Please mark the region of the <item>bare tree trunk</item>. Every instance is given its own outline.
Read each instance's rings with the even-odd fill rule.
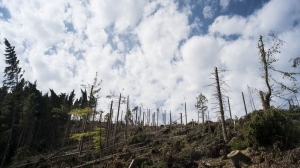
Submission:
[[[198,131],[200,131],[200,121],[199,121],[200,115],[199,115],[199,111],[197,106],[197,116],[198,116],[198,121],[197,121],[197,124],[198,124]],[[197,105],[198,106],[198,105]]]
[[[156,117],[157,121],[156,126],[156,130],[158,130],[159,123],[158,125],[158,123],[159,111],[157,111],[157,119]]]
[[[106,136],[106,142],[105,146],[108,146],[108,141],[110,137],[111,122],[112,120],[111,121],[112,113],[112,109],[113,101],[111,101],[110,113],[107,119],[107,129],[106,133],[107,131]]]
[[[205,120],[204,122],[204,116],[205,118],[204,114],[204,110],[202,108],[202,122],[204,125]]]
[[[256,109],[252,95],[251,91],[249,86],[247,84],[249,96],[251,107],[252,105],[252,111],[256,111]]]
[[[225,143],[228,143],[227,133],[226,129],[226,125],[225,121],[224,112],[223,108],[222,97],[219,81],[218,72],[217,67],[215,67],[216,84],[217,91],[218,93],[219,105],[221,117],[222,129],[223,136]]]
[[[229,97],[227,97],[229,110],[230,116],[231,121],[232,120],[231,107],[230,106]]]
[[[171,129],[172,123],[171,112],[170,110],[170,131]]]
[[[81,155],[83,147],[84,137],[82,137],[79,143],[79,155]],[[84,120],[84,121],[82,129],[82,133],[85,133],[87,121],[88,120],[88,116],[86,116]]]
[[[265,96],[261,93],[260,94],[262,100],[262,104],[265,111],[266,110],[270,108],[270,103],[271,99],[270,99],[272,91],[271,92],[271,87],[269,83],[269,78],[268,65],[266,55],[266,53],[264,49],[264,44],[262,40],[262,36],[260,36],[259,41],[258,48],[259,46],[261,56],[261,60],[263,64],[264,72],[264,76],[265,82],[267,86],[268,90]]]
[[[127,140],[127,136],[129,135],[127,135],[128,123],[128,119],[129,115],[128,117],[129,107],[129,94],[127,97],[127,106],[125,118],[126,125],[125,128],[125,140]]]
[[[102,143],[101,145],[102,139],[102,130],[101,132],[102,124],[102,113],[100,113],[99,123],[100,127],[99,125],[100,130],[99,135],[99,150],[101,150],[101,147]],[[101,156],[101,153],[100,154]]]
[[[183,130],[182,115],[182,113],[180,113],[181,125],[181,130]]]
[[[143,113],[142,126],[144,126],[145,113],[145,110]]]
[[[115,145],[117,131],[118,125],[118,121],[120,108],[121,96],[121,94],[120,94],[118,106],[117,117],[115,129],[114,138],[114,143]]]
[[[186,125],[187,127],[187,114],[186,105],[186,101],[185,104],[185,113]]]
[[[246,106],[243,92],[242,91],[242,96],[245,110],[246,116],[247,114],[247,110]]]

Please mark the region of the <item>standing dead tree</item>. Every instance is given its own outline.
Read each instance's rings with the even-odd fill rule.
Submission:
[[[246,115],[247,115],[247,109],[244,96],[244,93],[242,91],[242,95],[244,107]]]
[[[215,73],[216,83],[216,87],[218,95],[219,105],[221,118],[222,130],[224,140],[227,144],[228,140],[226,128],[225,119],[223,107],[222,96],[219,80],[218,71],[216,66],[215,69]]]
[[[280,53],[279,48],[283,45],[284,41],[280,40],[276,36],[272,31],[269,35],[272,39],[272,40],[269,44],[270,48],[266,51],[265,49],[265,45],[262,39],[261,35],[258,42],[259,53],[260,51],[261,63],[261,69],[262,73],[261,77],[263,78],[267,88],[267,91],[261,91],[260,89],[259,93],[261,100],[262,105],[264,110],[266,110],[270,108],[271,107],[270,103],[272,98],[272,96],[274,96],[285,99],[282,95],[286,94],[287,93],[283,93],[286,91],[290,93],[296,93],[299,91],[299,87],[296,80],[295,75],[299,74],[300,73],[291,72],[287,72],[275,69],[273,65],[275,65],[273,64],[279,60],[274,55]],[[275,72],[280,74],[284,80],[284,78],[286,78],[290,80],[289,86],[280,81],[279,81],[272,76]]]
[[[226,83],[223,81],[220,82],[219,76],[219,72],[216,66],[213,74],[212,72],[212,74],[214,77],[215,83],[213,83],[207,86],[211,86],[215,87],[216,91],[217,92],[213,95],[218,101],[217,106],[219,110],[218,109],[218,114],[220,114],[220,119],[222,128],[222,132],[223,136],[225,142],[228,143],[228,139],[227,135],[225,119],[225,115],[223,101],[222,89],[221,85]]]
[[[232,117],[230,104],[229,97],[227,97],[228,105],[230,117],[231,121],[232,119]]]

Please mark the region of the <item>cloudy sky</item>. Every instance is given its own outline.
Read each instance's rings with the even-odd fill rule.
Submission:
[[[274,31],[285,43],[280,49],[282,53],[275,56],[279,59],[275,66],[282,70],[295,71],[300,69],[292,69],[290,59],[300,55],[300,0],[294,0],[127,0],[88,0],[31,0],[27,1],[19,0],[0,0],[0,58],[0,81],[3,81],[4,61],[4,48],[3,39],[7,38],[12,45],[16,47],[17,55],[20,61],[20,66],[26,71],[24,77],[31,82],[37,81],[39,89],[45,93],[52,89],[59,93],[64,92],[69,93],[74,89],[79,97],[81,84],[92,84],[97,71],[98,79],[102,80],[99,104],[99,109],[107,110],[109,100],[104,97],[111,93],[129,95],[132,108],[138,104],[153,111],[158,107],[171,112],[176,116],[184,110],[182,103],[187,102],[188,120],[197,120],[195,107],[196,97],[199,93],[203,93],[209,100],[209,109],[211,118],[215,115],[213,94],[215,88],[206,86],[214,82],[211,75],[215,67],[229,70],[219,75],[228,84],[226,95],[230,97],[231,106],[233,115],[241,116],[245,114],[242,99],[241,92],[245,93],[248,112],[252,111],[250,104],[247,86],[261,90],[266,89],[260,75],[260,61],[259,52],[257,47],[259,36],[262,35],[266,44],[270,39],[268,35],[270,31]],[[258,96],[256,92],[252,94],[256,109],[262,108]],[[272,104],[277,107],[283,101],[275,100]]]

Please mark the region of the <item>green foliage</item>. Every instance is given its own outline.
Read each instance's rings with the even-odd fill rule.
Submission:
[[[202,137],[200,133],[195,133],[191,132],[193,133],[188,133],[186,137],[187,142],[191,143],[191,142],[200,140]]]
[[[243,135],[248,146],[266,146],[271,145],[277,141],[280,141],[284,143],[285,147],[290,147],[295,144],[299,143],[299,137],[294,135],[300,135],[300,126],[299,121],[293,120],[282,110],[274,109],[270,109],[265,112],[254,112],[251,116],[250,121],[244,124],[243,130]]]
[[[208,101],[205,95],[201,93],[196,97],[197,101],[195,106],[197,109],[199,114],[200,112],[202,115],[202,119],[204,122],[204,115],[208,108],[207,104],[208,102]]]
[[[80,117],[84,117],[90,114],[92,110],[91,108],[87,107],[83,109],[74,109],[69,112],[70,115],[74,115]]]
[[[230,146],[232,150],[243,150],[247,148],[248,146],[247,142],[243,139],[236,139],[238,140],[229,143],[229,147]]]
[[[92,137],[93,139],[93,141],[95,145],[95,149],[99,149],[100,145],[101,140],[102,142],[103,137],[100,137],[100,134],[102,130],[103,132],[103,128],[96,127],[93,131],[89,131],[82,133],[71,134],[70,138],[75,140],[79,141],[84,138],[88,137]]]
[[[22,79],[23,74],[21,74],[21,69],[19,66],[19,61],[17,58],[15,51],[14,52],[15,47],[10,44],[7,39],[4,39],[4,43],[6,47],[5,51],[6,53],[4,54],[6,59],[5,58],[5,62],[9,66],[5,67],[4,74],[4,78],[3,85],[8,87],[12,89],[12,88],[16,87],[16,86]]]
[[[139,134],[129,137],[128,142],[128,144],[132,145],[133,144],[144,142],[145,142],[145,141],[147,138],[147,134],[143,133],[137,133]]]
[[[190,155],[191,160],[198,160],[205,156],[202,152],[194,150],[196,149],[194,148],[193,148]]]
[[[184,140],[183,142],[182,139],[178,138],[174,138],[173,137],[172,142],[171,146],[172,144],[172,149],[178,152],[179,151],[180,151],[184,148],[185,144]]]

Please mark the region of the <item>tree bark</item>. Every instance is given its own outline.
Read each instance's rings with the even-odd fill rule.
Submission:
[[[120,95],[118,105],[117,117],[115,129],[114,138],[114,143],[115,145],[117,131],[118,129],[118,121],[120,108],[121,98],[121,93]]]
[[[259,41],[260,45],[259,43],[258,46],[260,51],[261,57],[262,64],[263,62],[264,76],[265,82],[267,86],[268,90],[265,96],[264,95],[260,93],[261,99],[262,99],[262,103],[264,110],[266,110],[270,108],[270,100],[272,99],[270,99],[272,91],[271,92],[271,87],[269,83],[269,78],[268,65],[266,55],[266,53],[264,49],[264,44],[262,40],[262,36],[260,36]]]
[[[231,121],[232,120],[231,107],[230,106],[229,97],[227,97],[229,110],[230,116]]]
[[[244,106],[245,112],[247,116],[247,110],[244,96],[243,92],[242,91],[242,95]]]
[[[186,101],[185,104],[185,113],[186,125],[187,127],[187,114],[186,105]]]
[[[217,67],[215,67],[216,84],[216,87],[218,95],[219,105],[221,118],[222,130],[223,136],[225,143],[228,143],[227,133],[226,129],[226,125],[225,121],[224,112],[223,108],[222,97],[219,81],[218,72]]]

